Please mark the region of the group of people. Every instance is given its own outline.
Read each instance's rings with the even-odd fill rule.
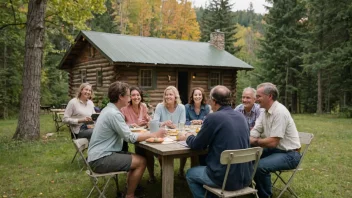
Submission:
[[[137,87],[131,87],[126,83],[117,81],[111,84],[108,90],[109,103],[101,112],[93,130],[87,128],[85,123],[92,121],[90,115],[95,112],[93,103],[91,99],[93,93],[91,85],[84,83],[80,86],[77,96],[68,103],[63,120],[72,126],[72,131],[80,138],[86,138],[90,139],[88,151],[88,162],[95,172],[102,173],[126,170],[128,174],[126,197],[134,197],[134,192],[147,166],[150,178],[148,182],[155,183],[154,168],[154,154],[135,146],[135,153],[128,153],[128,144],[146,140],[151,137],[165,137],[167,133],[165,128],[178,128],[178,123],[203,125],[198,134],[187,133],[178,137],[179,140],[185,140],[190,149],[208,149],[208,155],[203,157],[203,163],[200,156],[200,166],[190,168],[185,175],[193,197],[204,197],[205,193],[204,184],[214,187],[221,187],[226,170],[226,166],[221,165],[219,161],[221,153],[225,150],[244,149],[254,146],[259,146],[264,148],[254,179],[259,197],[272,197],[271,181],[270,172],[295,168],[298,164],[300,159],[300,143],[298,133],[294,122],[287,108],[277,101],[279,93],[275,85],[271,83],[263,83],[257,86],[257,90],[250,88],[244,89],[242,95],[242,104],[233,109],[231,107],[231,92],[227,87],[219,85],[211,89],[208,103],[203,88],[193,88],[188,105],[182,105],[177,87],[170,86],[165,89],[163,96],[163,101],[156,106],[153,117],[149,116],[147,107],[143,102],[143,92]],[[236,190],[250,185],[253,168],[252,163],[244,163],[232,166],[225,190]],[[150,120],[158,120],[161,126],[156,133],[132,133],[130,127],[137,127],[146,126]],[[181,158],[179,173],[182,177],[186,159]]]

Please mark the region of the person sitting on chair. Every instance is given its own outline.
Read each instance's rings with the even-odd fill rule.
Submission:
[[[193,124],[198,125],[202,125],[203,121],[207,114],[211,112],[211,108],[210,106],[206,104],[206,99],[204,91],[204,89],[199,87],[195,87],[192,91],[189,104],[185,104],[186,114],[186,124],[189,125]]]
[[[256,99],[256,90],[250,87],[248,87],[244,89],[242,95],[242,104],[238,105],[235,109],[237,111],[241,112],[246,118],[250,128],[250,130],[254,127],[256,119],[258,118],[261,112],[260,105],[255,103]]]
[[[76,136],[78,138],[85,138],[90,139],[93,131],[93,129],[87,127],[87,124],[93,123],[91,116],[94,112],[95,114],[94,105],[91,99],[94,95],[93,93],[92,86],[88,83],[82,83],[77,91],[77,96],[69,101],[65,110],[63,120],[64,124],[69,124],[72,131]]]
[[[260,198],[272,197],[271,172],[282,170],[294,169],[299,163],[301,157],[299,150],[301,146],[298,132],[295,124],[289,112],[286,107],[277,101],[279,93],[275,85],[271,83],[263,83],[257,86],[257,101],[260,105],[260,107],[266,109],[257,120],[255,125],[250,134],[250,142],[252,146],[259,146],[264,148],[254,179],[256,183],[256,187]]]
[[[200,198],[205,196],[205,189],[203,188],[203,184],[213,187],[221,188],[226,171],[226,167],[220,163],[220,157],[222,152],[226,150],[245,149],[250,148],[249,139],[249,128],[247,122],[241,113],[232,109],[230,105],[231,103],[231,92],[227,87],[219,85],[213,88],[210,93],[210,105],[213,111],[213,113],[207,115],[199,132],[196,136],[192,133],[188,133],[184,136],[179,137],[180,140],[186,140],[187,145],[192,149],[200,150],[208,148],[208,155],[206,159],[206,166],[199,166],[189,169],[186,174],[187,181],[194,198]],[[229,178],[226,183],[225,190],[236,190],[241,189],[247,186],[251,183],[251,176],[253,169],[252,163],[233,164],[228,175]],[[214,196],[211,192],[209,196]]]
[[[180,95],[176,87],[172,86],[168,86],[164,91],[163,100],[163,102],[158,104],[156,107],[154,115],[153,120],[157,120],[160,122],[160,126],[164,126],[168,128],[174,129],[177,128],[179,123],[183,123],[183,125],[186,121],[186,114],[184,105],[181,102]],[[186,162],[186,158],[180,158],[180,164],[179,175],[180,177],[184,177],[184,171],[183,169]],[[159,163],[161,164],[160,156],[159,159]]]
[[[163,137],[166,135],[166,131],[162,129],[154,133],[132,133],[128,125],[126,124],[124,115],[121,112],[121,108],[127,106],[130,100],[130,92],[129,85],[126,83],[117,81],[111,84],[108,90],[108,97],[110,101],[100,114],[99,118],[96,123],[88,148],[88,162],[94,172],[99,173],[104,173],[122,171],[128,171],[126,198],[133,198],[135,190],[142,177],[146,167],[146,159],[140,155],[127,153],[122,151],[123,140],[132,143],[143,141],[151,137]]]
[[[127,124],[131,127],[142,127],[147,125],[151,118],[150,117],[147,112],[148,112],[148,108],[144,102],[143,93],[141,89],[137,87],[131,87],[130,89],[131,101],[130,101],[128,106],[122,108],[121,111],[125,117],[125,120]],[[135,153],[144,157],[146,157],[147,163],[147,167],[150,177],[148,181],[150,183],[155,183],[156,181],[154,174],[154,164],[153,155],[148,151],[142,148],[135,146]],[[126,141],[124,141],[123,147],[123,151],[128,151],[128,145]]]

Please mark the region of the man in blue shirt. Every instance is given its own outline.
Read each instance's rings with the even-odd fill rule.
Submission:
[[[231,103],[231,92],[226,86],[216,86],[211,90],[209,103],[214,113],[208,115],[204,121],[200,131],[196,136],[190,133],[180,137],[180,141],[186,139],[187,145],[192,149],[204,149],[208,148],[208,155],[206,159],[206,166],[199,166],[189,169],[186,175],[186,178],[194,198],[204,197],[205,193],[204,184],[214,187],[221,187],[223,182],[226,170],[226,166],[220,165],[220,155],[225,150],[245,149],[250,147],[249,140],[249,127],[243,115],[239,112],[233,110],[230,105]],[[253,169],[251,162],[240,164],[232,165],[229,174],[229,178],[225,187],[226,190],[237,190],[249,186]]]
[[[146,159],[141,155],[127,153],[122,151],[123,141],[126,141],[132,143],[143,141],[151,137],[162,137],[166,135],[166,131],[163,129],[159,129],[159,131],[152,133],[132,133],[128,125],[126,124],[124,115],[121,112],[121,108],[127,106],[130,100],[130,89],[127,83],[117,81],[111,84],[108,91],[108,96],[110,101],[102,111],[95,125],[93,133],[89,144],[88,153],[88,162],[95,173],[105,173],[121,171],[128,171],[127,187],[126,198],[134,198],[134,192],[143,175],[146,165]]]
[[[244,89],[242,95],[242,104],[238,105],[235,109],[237,111],[241,112],[246,118],[250,128],[251,129],[254,127],[255,123],[261,112],[260,105],[255,103],[256,99],[256,91],[254,88],[248,87]]]

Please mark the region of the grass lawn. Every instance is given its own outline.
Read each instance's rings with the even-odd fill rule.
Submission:
[[[17,120],[0,120],[0,197],[86,197],[92,186],[88,177],[84,172],[79,170],[84,166],[77,159],[71,164],[72,158],[75,152],[67,127],[61,127],[60,132],[56,134],[51,115],[41,115],[41,132],[42,140],[35,142],[17,142],[11,140],[16,128]],[[311,146],[302,165],[304,170],[297,174],[292,184],[293,188],[300,197],[351,197],[351,192],[352,172],[351,168],[352,160],[352,153],[350,149],[352,137],[352,119],[337,118],[331,115],[318,116],[310,115],[294,115],[294,119],[299,131],[313,133],[315,137]],[[141,183],[145,190],[146,197],[161,197],[161,192],[160,171],[158,163],[156,163],[156,175],[159,181],[155,184],[147,184],[148,174],[146,170]],[[175,178],[175,197],[192,197],[186,181],[176,177]],[[115,185],[112,180],[107,191],[107,197],[115,197]],[[125,177],[120,175],[119,179],[120,189],[123,189],[125,184]],[[45,133],[55,132],[53,137],[45,138]],[[177,174],[179,164],[176,159],[175,168],[175,176]],[[291,197],[289,193],[285,193],[284,197]],[[188,159],[186,169],[190,168]],[[97,193],[95,192],[92,197],[96,197]],[[129,150],[134,150],[132,145]]]

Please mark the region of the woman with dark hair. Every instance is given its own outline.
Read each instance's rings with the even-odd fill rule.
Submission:
[[[121,112],[125,117],[126,124],[130,126],[131,127],[138,127],[145,126],[149,123],[150,118],[148,114],[148,110],[146,104],[144,103],[143,96],[143,92],[137,87],[131,87],[130,89],[130,93],[131,99],[128,105],[128,106],[121,108]],[[154,164],[153,155],[144,149],[143,149],[139,147],[135,147],[135,153],[137,154],[145,157],[147,161],[147,167],[150,177],[151,178],[147,181],[150,183],[155,183],[156,180],[154,174],[154,167],[153,169]],[[128,143],[124,140],[122,151],[128,151]]]
[[[121,109],[122,113],[124,114],[126,123],[130,126],[132,127],[136,127],[145,126],[149,122],[150,118],[148,114],[148,110],[146,104],[144,103],[142,91],[137,87],[131,87],[130,90],[131,100],[129,103],[129,105]]]
[[[197,125],[201,125],[206,115],[211,112],[211,106],[206,104],[206,97],[204,92],[204,88],[197,87],[192,90],[192,92],[189,104],[185,104],[186,114],[186,124],[188,125],[193,124]]]
[[[92,87],[89,83],[82,83],[77,91],[76,97],[70,100],[66,108],[64,113],[63,122],[70,125],[72,132],[75,133],[77,138],[85,138],[90,139],[93,131],[91,128],[87,128],[87,124],[93,122],[91,116],[94,112],[95,114],[94,105],[91,100],[93,96],[93,92]]]

